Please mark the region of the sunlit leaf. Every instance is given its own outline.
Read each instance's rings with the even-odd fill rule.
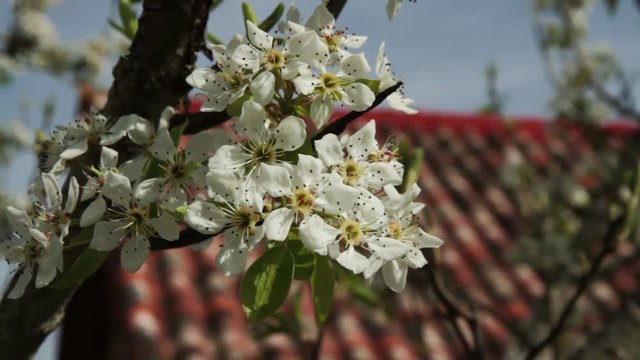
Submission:
[[[293,278],[294,268],[294,264],[292,254],[285,248],[280,246],[269,249],[257,260],[250,266],[242,280],[240,292],[240,297],[243,309],[248,317],[250,323],[254,324],[259,321],[274,313],[281,307],[287,296]]]

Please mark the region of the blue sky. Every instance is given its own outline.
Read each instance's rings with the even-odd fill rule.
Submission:
[[[408,96],[414,98],[418,107],[425,110],[474,111],[485,101],[483,69],[488,62],[495,61],[499,67],[499,89],[508,96],[507,113],[511,115],[548,115],[545,103],[552,93],[543,74],[540,58],[534,45],[530,12],[531,1],[496,0],[484,1],[421,0],[416,3],[406,3],[393,23],[388,21],[384,9],[386,0],[352,0],[345,9],[339,21],[340,27],[349,26],[349,32],[370,36],[364,50],[373,65],[379,43],[384,40],[387,44],[386,51],[396,72],[404,79]],[[68,79],[27,72],[18,75],[13,85],[0,88],[0,124],[19,119],[32,126],[39,123],[39,109],[47,98],[53,98],[56,103],[55,121],[60,124],[72,120],[76,92]],[[638,14],[631,1],[622,1],[618,16],[610,18],[599,4],[592,13],[592,40],[608,41],[625,67],[637,76],[640,72],[640,48],[637,44],[640,33]],[[58,30],[60,40],[76,43],[108,29],[107,17],[117,18],[117,8],[114,1],[80,0],[64,0],[61,4],[51,9],[49,13]],[[224,40],[243,30],[239,0],[227,0],[211,17],[209,29]],[[34,163],[31,154],[20,154],[8,169],[0,169],[0,185],[12,191],[25,192]],[[10,1],[1,1],[0,6],[0,33],[9,27]],[[262,17],[267,15],[277,2],[273,0],[254,1],[256,12]],[[306,18],[319,1],[304,0],[297,3]],[[100,76],[99,85],[107,88],[111,81],[110,68]],[[32,110],[27,117],[21,109],[26,101],[32,103]],[[51,346],[46,346],[43,353],[51,353]]]

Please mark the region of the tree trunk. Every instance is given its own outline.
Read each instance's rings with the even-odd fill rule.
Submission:
[[[157,120],[164,107],[177,104],[190,89],[184,78],[193,70],[197,51],[204,49],[204,33],[209,14],[210,0],[145,0],[143,4],[143,12],[139,20],[139,29],[133,40],[129,54],[120,58],[113,71],[114,79],[104,111],[105,115],[115,119],[120,116],[134,113],[153,121]],[[27,359],[32,356],[49,333],[59,326],[64,316],[64,308],[77,288],[55,289],[51,287],[36,289],[30,286],[22,297],[15,300],[3,299],[0,305],[0,357],[14,360]],[[75,260],[64,258],[67,269]],[[126,156],[121,156],[121,161],[126,160]],[[73,229],[72,234],[77,234],[77,229]]]

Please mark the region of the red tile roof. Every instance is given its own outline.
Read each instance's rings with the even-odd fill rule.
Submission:
[[[517,238],[530,226],[519,211],[512,191],[504,185],[502,170],[509,158],[521,158],[543,173],[554,163],[573,173],[579,158],[591,156],[591,147],[579,131],[540,119],[519,119],[507,123],[497,118],[463,115],[423,113],[411,117],[388,111],[377,111],[367,117],[376,119],[381,140],[390,134],[406,136],[425,149],[425,158],[420,175],[423,199],[428,205],[432,232],[446,240],[440,251],[449,289],[463,298],[470,298],[479,308],[479,321],[486,348],[493,357],[503,357],[510,349],[514,327],[525,331],[533,313],[532,304],[540,299],[547,286],[526,263],[514,263],[510,256]],[[259,358],[288,359],[308,358],[317,335],[308,288],[300,282],[291,291],[290,300],[300,294],[301,321],[294,337],[281,332],[256,340],[247,324],[238,299],[239,278],[227,278],[219,271],[214,260],[219,247],[215,244],[201,252],[183,249],[154,253],[140,271],[129,274],[111,265],[108,296],[113,316],[107,359],[255,359]],[[463,350],[431,295],[425,272],[431,270],[428,264],[423,270],[411,270],[406,290],[400,294],[382,293],[387,308],[366,305],[341,288],[337,289],[333,312],[322,340],[321,359],[457,359],[463,356]],[[579,315],[585,322],[572,327],[572,331],[597,329],[610,313],[617,310],[625,293],[638,291],[640,267],[635,250],[622,247],[614,260],[623,264],[619,269],[593,285],[588,295],[579,302]],[[635,129],[623,124],[614,124],[603,129],[615,143]],[[562,127],[569,136],[560,139],[550,135]],[[290,315],[295,312],[290,301],[284,312]],[[471,330],[465,328],[465,335],[471,339]]]

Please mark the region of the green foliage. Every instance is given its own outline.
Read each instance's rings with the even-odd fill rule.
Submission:
[[[118,0],[118,7],[120,20],[120,24],[111,19],[108,20],[109,25],[129,39],[132,40],[136,33],[138,29],[138,23],[137,16],[133,8],[133,2],[129,0]]]
[[[104,252],[95,250],[87,247],[81,254],[74,263],[61,277],[53,286],[53,287],[58,289],[71,287],[80,284],[100,268],[110,253],[111,252]]]
[[[291,253],[294,259],[295,268],[294,269],[294,278],[297,280],[307,280],[311,277],[314,270],[315,262],[315,258],[314,253],[309,250],[303,245],[301,241],[297,240],[293,240],[289,239],[287,242],[287,247]]]
[[[330,312],[332,306],[334,286],[334,275],[331,260],[326,256],[321,256],[316,254],[315,267],[310,279],[314,306],[316,324],[320,328],[324,326]]]
[[[403,193],[412,185],[417,182],[419,175],[420,168],[422,164],[424,155],[424,148],[412,148],[408,141],[400,142],[398,151],[400,155],[399,161],[403,164],[404,170],[402,184],[397,187],[398,190]]]
[[[266,32],[270,31],[279,21],[283,14],[285,9],[285,5],[281,1],[274,9],[270,15],[261,22],[258,26],[260,29]]]
[[[294,274],[294,262],[293,257],[287,248],[279,245],[268,250],[258,259],[249,268],[242,280],[240,292],[240,300],[251,325],[273,314],[279,309],[286,299]]]

